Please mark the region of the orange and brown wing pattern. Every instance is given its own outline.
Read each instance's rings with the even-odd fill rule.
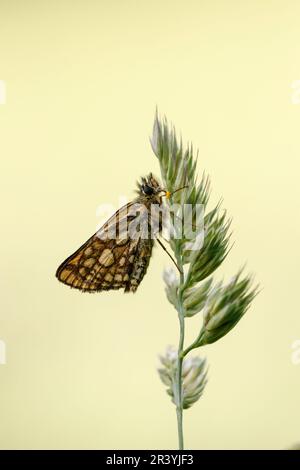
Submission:
[[[83,246],[61,264],[56,273],[57,278],[62,282],[74,288],[80,289],[81,291],[94,292],[105,290],[124,288],[128,290],[130,283],[130,276],[133,269],[133,265],[139,241],[138,239],[121,239],[101,240],[96,233],[92,238],[87,241]]]
[[[137,209],[135,201],[124,206],[118,211],[80,248],[60,265],[56,273],[56,277],[65,284],[85,292],[95,292],[123,288],[125,292],[135,292],[147,270],[153,247],[153,240],[149,238],[143,239],[140,234],[149,232],[147,207],[138,205],[138,214],[146,216],[141,219],[146,230],[133,235],[128,228],[128,221],[133,223],[137,216]]]

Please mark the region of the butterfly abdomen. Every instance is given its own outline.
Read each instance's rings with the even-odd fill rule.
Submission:
[[[146,273],[150,260],[152,252],[153,244],[153,239],[141,239],[137,248],[137,250],[130,275],[129,280],[125,288],[125,292],[135,292],[143,278]]]

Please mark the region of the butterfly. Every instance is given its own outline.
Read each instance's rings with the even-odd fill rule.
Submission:
[[[161,211],[152,211],[153,207],[159,209],[163,206],[162,196],[170,197],[171,193],[163,189],[157,179],[150,173],[147,177],[143,177],[138,184],[138,197],[122,207],[90,238],[58,267],[56,274],[57,279],[67,285],[85,292],[96,292],[114,289],[124,289],[124,292],[135,292],[146,273],[150,261],[155,238],[177,266],[176,262],[161,242],[157,237],[162,231]]]

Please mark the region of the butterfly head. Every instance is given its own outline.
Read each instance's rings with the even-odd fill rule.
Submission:
[[[144,177],[142,177],[141,182],[138,183],[138,192],[143,196],[147,198],[152,198],[158,195],[162,192],[162,190],[159,183],[155,177],[154,177],[151,172],[148,176]]]

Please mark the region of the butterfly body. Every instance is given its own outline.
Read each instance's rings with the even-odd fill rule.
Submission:
[[[125,292],[135,292],[138,286],[146,273],[150,260],[152,254],[153,242],[151,239],[147,240],[141,239],[137,248],[136,257],[136,261],[133,265],[133,267],[128,284],[125,288]]]
[[[151,205],[161,206],[162,202],[161,195],[162,190],[157,180],[150,174],[147,178],[143,178],[139,185],[138,196],[134,201],[124,206],[118,211],[81,247],[61,264],[57,270],[56,277],[65,284],[85,292],[96,292],[123,288],[125,292],[135,292],[146,273],[150,260],[154,243],[151,216]],[[127,222],[131,222],[131,228],[134,229],[137,222],[141,231],[131,230]],[[159,233],[161,230],[161,224],[159,220],[157,227]]]

